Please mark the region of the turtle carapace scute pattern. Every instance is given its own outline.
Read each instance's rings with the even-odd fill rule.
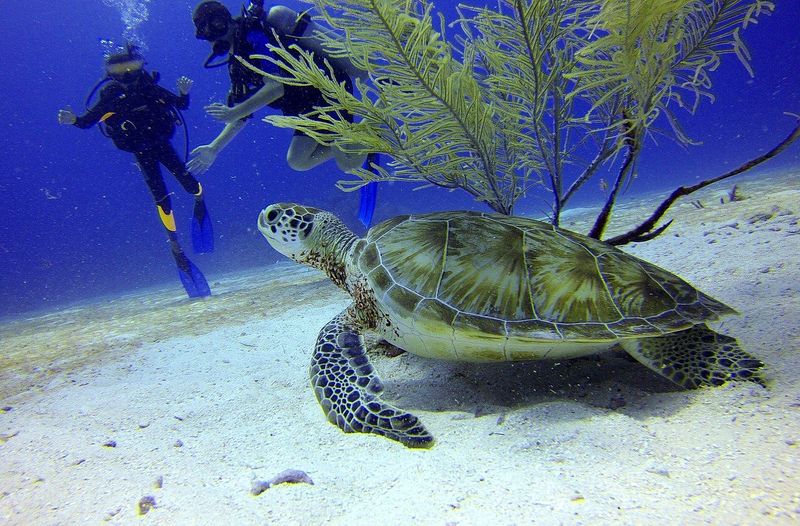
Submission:
[[[443,212],[392,218],[370,229],[364,238],[357,237],[332,213],[292,203],[278,203],[264,209],[258,219],[259,229],[275,249],[294,260],[320,269],[354,298],[352,304],[323,327],[318,338],[310,371],[315,393],[329,420],[345,431],[371,432],[392,438],[412,447],[429,447],[434,441],[417,417],[381,400],[382,385],[368,360],[362,335],[369,330],[407,352],[430,358],[478,362],[569,358],[600,352],[618,345],[647,367],[686,388],[720,385],[728,381],[747,380],[763,384],[759,371],[764,363],[744,352],[734,338],[716,333],[705,324],[736,311],[699,291],[675,275],[603,242],[532,219],[466,211]]]

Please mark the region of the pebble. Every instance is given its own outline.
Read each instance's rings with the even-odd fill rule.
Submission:
[[[174,444],[174,447],[180,448],[181,447],[184,445],[182,441],[179,439],[177,439]]]
[[[260,481],[256,480],[252,482],[250,493],[255,496],[259,495],[274,485],[286,483],[305,483],[314,485],[313,480],[304,471],[291,469],[287,469],[274,477],[268,481]]]
[[[117,445],[116,441],[112,440],[110,440],[102,444],[103,447],[115,448]]]
[[[138,514],[143,515],[147,514],[152,508],[156,508],[157,506],[154,496],[146,495],[141,498],[138,503]]]
[[[668,469],[661,467],[651,467],[646,470],[647,472],[670,478],[670,475]]]
[[[12,438],[13,438],[19,434],[19,431],[14,431],[16,432],[5,434],[0,434],[0,444],[6,443],[6,442]]]
[[[776,213],[768,213],[762,212],[754,215],[748,218],[748,224],[754,224],[760,222],[764,222],[770,220]]]
[[[155,480],[153,484],[154,488],[159,489],[161,489],[163,486],[163,476],[158,476]]]

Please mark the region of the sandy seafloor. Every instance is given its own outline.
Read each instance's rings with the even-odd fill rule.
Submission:
[[[568,361],[485,365],[431,361],[406,354],[394,358],[377,351],[371,360],[386,385],[386,398],[418,415],[438,440],[431,450],[412,450],[377,435],[344,434],[325,420],[309,385],[307,369],[318,329],[349,303],[347,297],[317,273],[292,264],[226,276],[211,284],[217,295],[201,302],[184,299],[175,285],[3,323],[0,333],[0,523],[26,525],[121,524],[434,525],[533,524],[798,524],[800,513],[800,176],[785,173],[738,180],[744,201],[719,203],[732,182],[695,195],[705,206],[698,209],[686,199],[670,213],[677,220],[662,238],[626,250],[673,271],[742,313],[714,325],[768,364],[769,390],[748,383],[684,392],[619,352]],[[268,480],[285,469],[304,470],[315,484],[277,484],[256,497],[249,493],[254,480]],[[652,208],[636,201],[619,207],[615,224],[632,224]],[[586,232],[589,216],[576,212],[565,218],[564,226]],[[151,496],[157,506],[139,516],[138,501]]]

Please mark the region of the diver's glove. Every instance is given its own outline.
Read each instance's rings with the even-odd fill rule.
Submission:
[[[201,145],[192,150],[191,154],[192,158],[188,162],[186,166],[187,168],[192,174],[197,175],[205,173],[211,166],[214,163],[218,153],[211,145]]]
[[[67,107],[58,111],[58,120],[59,124],[64,125],[71,125],[75,123],[77,119],[76,114],[72,110],[70,106]]]
[[[180,76],[177,81],[177,88],[180,94],[183,95],[188,94],[191,89],[193,85],[193,80],[185,76]]]

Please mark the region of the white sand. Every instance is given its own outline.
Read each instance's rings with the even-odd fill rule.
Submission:
[[[262,272],[229,277],[214,285],[218,295],[206,301],[188,302],[169,290],[107,301],[7,325],[0,330],[0,407],[0,501],[0,523],[21,525],[90,524],[386,524],[796,524],[800,519],[800,250],[800,177],[746,181],[739,184],[748,200],[719,205],[715,189],[700,196],[706,209],[683,203],[672,211],[677,221],[662,238],[628,250],[679,274],[742,312],[717,326],[769,364],[770,390],[747,383],[691,392],[680,390],[638,364],[613,353],[580,360],[485,366],[430,361],[410,355],[372,357],[390,400],[418,415],[438,440],[431,450],[411,450],[377,435],[344,434],[325,420],[308,383],[307,368],[318,329],[348,303],[347,297],[311,272],[281,266],[273,283]],[[249,493],[252,480],[266,480],[289,468],[306,471],[315,484],[280,484],[255,497]],[[633,221],[644,213],[635,203],[622,207],[619,222]],[[147,494],[155,499],[156,508],[138,517],[136,504]],[[586,231],[581,215],[571,215],[567,225]]]

